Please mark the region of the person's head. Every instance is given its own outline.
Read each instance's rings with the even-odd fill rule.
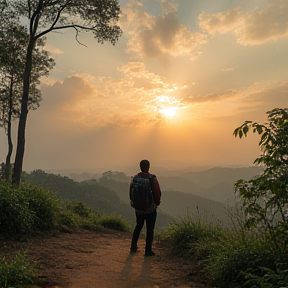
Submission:
[[[140,168],[142,172],[148,172],[150,167],[150,162],[147,160],[142,160],[140,163]]]

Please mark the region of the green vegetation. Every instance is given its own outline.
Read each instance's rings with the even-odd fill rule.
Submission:
[[[103,227],[112,229],[117,230],[128,232],[130,231],[130,227],[127,222],[122,216],[116,215],[102,215],[99,220],[98,223],[102,225]]]
[[[166,232],[166,237],[173,251],[190,256],[198,260],[201,266],[201,273],[203,273],[203,277],[209,284],[224,288],[229,287],[267,287],[280,288],[279,283],[283,282],[287,285],[287,277],[284,272],[288,269],[287,261],[288,259],[288,253],[286,256],[286,265],[279,266],[281,261],[274,252],[269,238],[262,236],[255,230],[249,231],[242,226],[226,227],[204,221],[200,218],[187,215],[170,224]],[[270,284],[272,280],[268,276],[268,272],[273,274],[273,282],[277,281],[277,285],[273,286],[267,286],[260,284],[266,282]]]
[[[240,206],[238,210],[241,213],[230,213],[233,225],[228,227],[213,225],[198,218],[187,216],[180,219],[168,226],[166,237],[174,251],[185,252],[194,257],[201,263],[203,276],[210,283],[219,287],[279,288],[288,286],[288,197],[288,109],[277,108],[267,112],[269,123],[254,123],[247,121],[234,131],[234,136],[245,137],[251,128],[262,137],[259,143],[262,153],[254,162],[258,165],[263,165],[264,169],[263,173],[247,181],[242,179],[236,182],[235,187],[236,193],[239,197]]]
[[[113,179],[106,176],[110,173],[104,173],[102,178],[100,179],[99,183],[95,180],[93,180],[78,182],[66,177],[59,175],[51,174],[41,170],[36,170],[29,173],[23,173],[22,178],[24,182],[43,187],[56,194],[61,199],[65,201],[72,201],[81,202],[89,206],[94,211],[101,211],[106,214],[114,214],[123,216],[129,223],[134,223],[135,220],[134,209],[131,208],[128,194],[129,188],[129,182],[117,182]],[[168,223],[172,220],[172,216],[163,213],[159,211],[156,227],[158,229],[163,229],[167,227]],[[111,173],[111,175],[120,175],[126,177],[124,173]]]
[[[0,257],[0,287],[3,288],[9,287],[13,286],[14,287],[21,283],[31,283],[34,278],[36,275],[35,271],[31,264],[27,259],[26,254],[25,252],[20,252],[15,255],[15,257],[10,262],[6,261],[5,257]]]
[[[9,236],[23,234],[30,234],[35,231],[55,231],[74,227],[78,227],[96,230],[101,226],[108,228],[126,231],[129,231],[129,224],[123,217],[112,214],[106,214],[101,211],[97,211],[80,202],[74,201],[63,201],[56,197],[55,193],[49,191],[44,188],[25,183],[17,187],[10,184],[5,181],[0,181],[0,233],[5,236]]]
[[[5,238],[15,237],[23,235],[33,235],[31,234],[38,231],[45,232],[70,231],[70,229],[78,227],[91,230],[100,231],[101,227],[123,231],[127,232],[131,230],[128,223],[123,217],[111,214],[104,214],[103,212],[95,211],[83,203],[75,201],[64,201],[57,198],[55,193],[51,192],[44,188],[26,183],[19,186],[15,186],[3,180],[0,183],[0,234]],[[20,251],[10,262],[0,255],[0,287],[11,287],[11,285],[16,285],[20,283],[28,283],[32,281],[35,275],[34,267],[28,260],[25,253]]]

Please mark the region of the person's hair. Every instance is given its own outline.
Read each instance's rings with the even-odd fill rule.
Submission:
[[[148,172],[150,167],[150,162],[147,160],[142,160],[140,163],[140,167],[142,172]]]

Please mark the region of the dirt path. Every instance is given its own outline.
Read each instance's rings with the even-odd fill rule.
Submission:
[[[95,288],[99,287],[116,288],[136,287],[151,288],[166,288],[179,287],[184,288],[191,287],[198,288],[209,287],[199,283],[195,283],[189,274],[193,273],[193,267],[192,262],[170,254],[167,248],[159,242],[154,241],[154,251],[158,254],[154,257],[143,257],[145,244],[144,239],[140,239],[138,244],[140,251],[134,254],[129,253],[130,240],[131,235],[124,233],[114,231],[94,232],[80,229],[71,233],[62,233],[57,236],[39,237],[23,242],[1,242],[1,251],[8,255],[20,249],[27,249],[29,258],[33,261],[38,270],[38,278],[47,284],[40,286],[57,288]]]

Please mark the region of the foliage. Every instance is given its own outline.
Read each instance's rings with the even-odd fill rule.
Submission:
[[[271,246],[269,242],[256,235],[246,233],[243,237],[239,238],[237,233],[233,231],[228,232],[216,242],[214,241],[209,245],[209,242],[202,241],[194,247],[200,251],[208,246],[207,256],[203,259],[204,267],[204,273],[212,283],[217,283],[219,287],[250,287],[246,282],[247,271],[253,271],[255,275],[262,277],[263,275],[260,267],[262,266],[269,267],[271,270],[275,268],[275,262],[277,259],[271,250]]]
[[[15,184],[19,185],[22,171],[25,146],[26,125],[28,113],[30,84],[33,78],[33,67],[37,59],[33,57],[33,53],[36,49],[37,41],[41,41],[48,33],[66,29],[75,29],[75,39],[80,43],[78,36],[80,32],[92,32],[97,40],[101,43],[108,41],[115,45],[122,32],[119,26],[115,25],[119,18],[120,10],[119,2],[116,0],[99,0],[95,1],[87,0],[57,0],[53,1],[35,0],[20,0],[16,1],[12,0],[5,0],[5,4],[1,10],[0,27],[0,32],[3,25],[3,19],[9,19],[14,23],[21,23],[21,25],[27,25],[27,30],[29,34],[27,38],[28,43],[23,47],[26,54],[23,77],[23,90],[21,101],[21,109],[18,128],[17,145],[12,181]]]
[[[170,246],[172,251],[178,254],[184,254],[197,259],[201,270],[202,278],[206,278],[209,283],[218,287],[253,287],[249,280],[252,274],[255,279],[262,279],[267,271],[265,272],[262,267],[266,267],[270,272],[273,271],[278,278],[283,274],[277,274],[276,264],[279,259],[273,251],[270,241],[258,234],[256,230],[250,231],[241,226],[225,227],[210,223],[192,215],[186,215],[172,223],[166,230],[166,238]],[[282,271],[286,271],[283,267]]]
[[[34,220],[33,229],[43,231],[47,231],[55,229],[57,225],[59,210],[59,201],[55,194],[41,187],[31,185],[24,183],[18,187],[19,193],[23,194],[27,201],[29,205],[30,210],[33,215]]]
[[[184,217],[180,217],[176,220],[169,224],[166,230],[167,235],[169,235],[169,242],[171,246],[172,244],[173,249],[181,252],[185,251],[193,255],[195,252],[192,248],[193,244],[196,243],[202,239],[217,238],[222,232],[221,227],[217,224],[203,220],[203,218],[187,213]]]
[[[27,198],[22,191],[18,190],[10,184],[5,181],[0,181],[0,234],[11,235],[15,234],[28,233],[33,230],[34,220],[34,212],[30,210],[29,203]]]
[[[27,260],[26,253],[24,252],[18,252],[14,257],[11,262],[6,261],[5,257],[0,257],[0,287],[3,288],[9,287],[13,286],[14,287],[21,283],[31,283],[35,276],[35,271],[31,263]]]
[[[112,213],[119,210],[121,206],[119,199],[115,192],[102,186],[98,183],[94,181],[90,181],[88,182],[84,181],[79,183],[65,176],[58,175],[47,173],[41,170],[35,170],[30,173],[23,173],[22,181],[30,183],[34,185],[40,186],[53,192],[59,197],[63,200],[68,201],[74,201],[81,202],[89,206],[95,211],[102,211],[106,213]]]
[[[54,194],[40,187],[37,187],[26,184],[21,185],[17,188],[5,181],[0,181],[0,230],[1,234],[10,235],[26,234],[36,230],[46,231],[55,228],[57,225],[57,220],[59,208],[58,205],[58,201]]]
[[[56,194],[42,187],[24,183],[16,187],[5,181],[0,181],[0,233],[7,236],[11,235],[28,234],[34,231],[47,231],[77,227],[93,230],[99,229],[99,225],[108,228],[125,231],[129,231],[130,227],[126,219],[121,216],[106,214],[99,210],[95,210],[83,203],[78,201],[64,201],[57,198]]]
[[[259,123],[250,121],[246,121],[239,127],[234,132],[235,137],[239,136],[240,138],[247,135],[251,127],[253,133],[257,133],[262,136],[259,143],[262,153],[253,163],[264,166],[264,171],[262,175],[255,177],[249,181],[240,180],[236,182],[235,189],[243,199],[243,204],[247,217],[246,223],[247,227],[257,226],[259,230],[266,234],[271,238],[275,253],[278,253],[280,258],[287,253],[288,243],[288,149],[288,108],[276,108],[267,112],[268,116],[268,123]]]
[[[283,288],[288,287],[288,268],[287,263],[282,263],[277,265],[276,273],[274,270],[269,269],[265,267],[261,268],[263,270],[264,276],[260,277],[252,273],[248,273],[246,276],[247,279],[249,279],[246,283],[247,285],[251,285],[251,288]]]
[[[12,135],[11,136],[12,130],[11,123],[15,118],[19,118],[21,111],[21,97],[23,88],[22,84],[26,58],[26,48],[29,42],[29,35],[27,29],[17,22],[13,21],[13,17],[6,13],[2,13],[0,23],[0,102],[0,127],[4,127],[7,136],[8,144],[8,151],[5,164],[6,166],[5,178],[8,182],[10,180],[11,158],[13,150]],[[44,39],[38,39],[35,43],[35,48],[32,53],[33,59],[33,66],[31,71],[29,88],[28,103],[27,109],[34,109],[38,108],[42,99],[40,89],[37,87],[40,83],[40,77],[49,75],[49,70],[53,68],[54,64],[54,60],[50,58],[48,52],[43,49],[45,43]]]
[[[130,231],[130,227],[126,220],[121,216],[117,215],[109,214],[111,215],[105,215],[101,216],[97,223],[101,224],[103,227],[107,228],[121,231],[128,232]]]

